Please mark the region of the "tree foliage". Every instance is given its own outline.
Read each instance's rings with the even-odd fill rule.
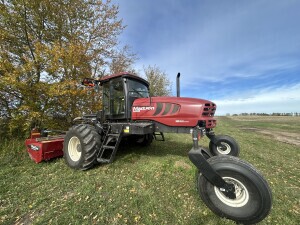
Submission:
[[[106,67],[115,70],[117,59],[121,58],[123,67],[129,68],[135,59],[126,47],[118,51],[118,36],[123,30],[122,20],[118,18],[118,7],[109,1],[89,0],[1,0],[0,5],[0,121],[5,123],[12,133],[28,129],[32,120],[41,120],[48,126],[56,126],[66,124],[67,118],[71,119],[79,115],[83,112],[87,113],[98,110],[100,105],[99,98],[95,93],[89,94],[84,90],[77,87],[83,77],[96,77],[102,74]]]
[[[148,81],[150,85],[149,87],[150,89],[150,95],[153,96],[170,96],[172,93],[172,83],[168,78],[166,73],[164,72],[158,67],[156,65],[152,66],[149,65],[148,67],[144,67],[144,72],[145,76]]]
[[[136,72],[134,68],[132,68],[133,63],[137,60],[137,58],[135,54],[131,53],[129,48],[130,47],[126,46],[117,54],[115,55],[111,61],[109,68],[110,68],[110,72],[113,74],[115,74],[123,72],[127,72],[132,74],[136,74]]]

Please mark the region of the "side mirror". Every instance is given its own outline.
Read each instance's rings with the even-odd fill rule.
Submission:
[[[94,79],[88,78],[84,78],[82,82],[82,85],[89,87],[94,87],[95,85]]]
[[[94,88],[94,89],[97,93],[99,90],[99,81],[97,80],[95,80],[91,78],[85,78],[83,79],[81,84],[88,88]]]

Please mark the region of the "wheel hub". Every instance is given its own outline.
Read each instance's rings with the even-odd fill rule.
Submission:
[[[235,188],[235,192],[236,198],[234,199],[232,199],[226,196],[219,188],[215,187],[214,188],[216,195],[219,199],[221,201],[225,204],[232,207],[241,207],[245,205],[246,205],[249,200],[249,193],[246,187],[238,180],[234,178],[230,177],[223,177],[224,180],[228,183],[233,184]]]
[[[70,157],[72,161],[78,161],[81,157],[81,153],[82,151],[80,141],[76,136],[74,136],[69,140],[68,147],[68,152]]]
[[[221,142],[220,145],[217,146],[217,151],[221,154],[227,155],[231,152],[231,148],[229,144],[224,142]]]

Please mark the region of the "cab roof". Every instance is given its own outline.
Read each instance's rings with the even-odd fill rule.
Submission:
[[[103,77],[99,80],[101,85],[104,83],[108,82],[109,80],[121,77],[124,78],[128,78],[136,80],[143,83],[147,86],[149,87],[149,82],[142,78],[136,75],[125,72],[122,73],[121,73],[105,76]]]

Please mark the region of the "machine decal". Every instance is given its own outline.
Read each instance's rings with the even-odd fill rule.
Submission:
[[[161,114],[161,116],[170,115],[172,115],[178,112],[180,107],[178,106],[180,105],[169,103],[159,103],[161,102],[157,103],[157,107],[155,113],[154,112],[153,116],[157,116],[157,115]]]
[[[130,127],[129,126],[125,126],[127,127],[122,131],[125,133],[129,133],[130,131]]]
[[[28,147],[34,151],[37,151],[41,149],[39,147],[32,144],[28,145]]]
[[[133,112],[148,111],[154,110],[155,108],[156,107],[150,106],[144,107],[146,106],[141,107],[137,106],[138,107],[133,107]]]
[[[170,103],[166,103],[165,105],[165,109],[163,113],[161,114],[164,115],[168,114],[171,108],[172,104]]]
[[[189,123],[191,121],[181,120],[175,120],[176,123]]]
[[[157,106],[155,113],[152,115],[154,116],[158,115],[160,112],[161,114],[161,112],[163,108],[163,104],[159,102],[156,104]]]

